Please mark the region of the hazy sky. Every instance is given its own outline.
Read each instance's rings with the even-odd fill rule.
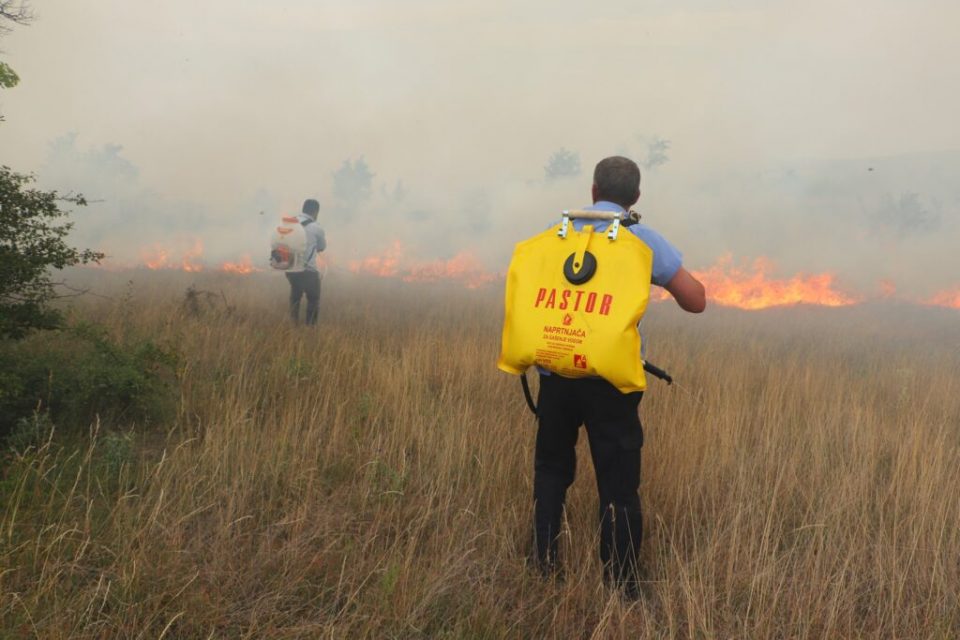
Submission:
[[[290,210],[310,194],[331,201],[331,175],[345,159],[363,156],[375,174],[375,189],[392,190],[400,180],[410,196],[400,204],[383,199],[369,204],[406,227],[427,220],[437,256],[469,245],[492,264],[503,261],[515,239],[548,223],[552,211],[585,203],[592,164],[612,152],[643,154],[644,141],[656,135],[670,141],[669,163],[644,173],[646,218],[684,250],[689,264],[704,266],[728,250],[744,256],[769,255],[793,268],[853,271],[865,261],[879,269],[890,246],[904,247],[897,271],[924,272],[931,254],[960,240],[955,219],[960,207],[960,128],[955,121],[960,110],[960,3],[934,0],[822,0],[504,1],[365,0],[264,2],[95,0],[80,2],[34,0],[37,20],[0,40],[1,57],[22,76],[20,87],[0,93],[0,162],[21,170],[34,170],[109,201],[89,216],[89,238],[112,216],[150,215],[147,227],[172,234],[216,226],[222,253],[261,253],[256,228],[259,208]],[[796,217],[816,203],[829,217],[816,221],[816,233],[836,224],[842,237],[825,245],[821,258],[796,248]],[[543,185],[543,164],[561,146],[579,153],[586,172],[562,185]],[[911,194],[916,195],[921,232],[903,242],[870,223],[894,218]],[[487,220],[483,225],[463,225],[459,219],[478,209]],[[874,159],[889,170],[885,175],[860,175]],[[225,241],[224,220],[245,231]],[[815,188],[831,180],[825,196]],[[957,263],[952,250],[940,259]]]

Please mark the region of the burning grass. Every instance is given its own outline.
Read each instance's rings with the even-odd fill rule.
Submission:
[[[878,280],[875,291],[868,294],[853,292],[841,283],[837,274],[830,271],[811,274],[800,273],[784,274],[770,258],[761,256],[750,259],[736,259],[729,253],[718,258],[712,265],[701,268],[691,267],[693,275],[705,284],[711,304],[753,310],[800,305],[814,305],[832,307],[852,306],[868,301],[884,300],[960,309],[960,288],[946,288],[926,296],[911,294],[899,297],[894,282],[887,280]],[[424,260],[411,254],[398,239],[379,252],[348,260],[344,268],[324,253],[317,256],[322,272],[334,269],[359,275],[411,282],[456,284],[471,289],[494,287],[503,282],[506,274],[489,270],[471,251],[465,250],[447,259]],[[179,271],[190,273],[216,271],[238,275],[247,275],[268,270],[266,265],[257,266],[248,254],[234,261],[209,262],[205,259],[202,239],[181,239],[176,244],[155,243],[141,248],[138,262],[129,262],[111,257],[102,262],[101,268],[114,271],[127,271],[140,268],[156,271]],[[662,301],[670,297],[664,290],[654,290],[653,295]]]
[[[362,278],[335,272],[325,282],[319,328],[295,330],[285,322],[286,283],[276,275],[139,273],[124,294],[125,273],[97,273],[97,291],[116,297],[78,302],[73,316],[105,325],[114,334],[150,336],[179,347],[177,418],[151,432],[129,425],[35,439],[4,458],[0,494],[0,628],[28,637],[644,637],[952,637],[960,634],[960,501],[960,324],[955,311],[886,305],[745,311],[713,308],[703,317],[685,317],[668,304],[654,304],[645,325],[650,360],[671,370],[679,384],[669,388],[654,382],[643,403],[646,589],[640,602],[625,603],[602,587],[595,549],[595,493],[585,442],[581,442],[579,476],[569,496],[566,583],[543,583],[526,569],[533,428],[516,381],[494,369],[501,309],[499,291]],[[182,300],[190,284],[225,301],[187,313]]]

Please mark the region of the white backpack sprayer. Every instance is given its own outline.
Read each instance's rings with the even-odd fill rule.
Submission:
[[[284,216],[279,225],[274,228],[271,239],[270,266],[274,269],[289,272],[296,272],[303,271],[305,267],[306,245],[306,233],[304,229],[305,224],[301,223],[297,217],[289,216]]]

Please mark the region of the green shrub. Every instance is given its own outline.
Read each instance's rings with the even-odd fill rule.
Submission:
[[[99,452],[103,465],[108,477],[115,477],[121,470],[124,465],[132,463],[134,455],[134,442],[133,435],[128,432],[108,432],[101,437],[99,444]]]
[[[34,330],[59,327],[62,319],[60,313],[49,305],[57,296],[56,284],[52,278],[53,271],[76,265],[100,261],[104,254],[89,250],[80,250],[70,246],[66,240],[73,224],[65,221],[69,213],[61,208],[64,202],[82,206],[87,202],[80,196],[62,196],[55,191],[43,191],[29,187],[35,180],[35,176],[15,173],[6,166],[0,166],[0,339],[22,338]],[[2,81],[3,68],[0,68],[0,85]]]
[[[51,438],[54,427],[48,413],[36,411],[30,415],[18,418],[7,438],[7,446],[15,452],[23,454],[31,448],[38,449]]]
[[[37,332],[21,340],[0,342],[0,435],[10,434],[19,421],[44,412],[60,428],[86,427],[98,416],[103,424],[154,423],[169,417],[175,406],[175,352],[147,339],[129,339],[121,341],[111,338],[103,328],[91,325],[79,325],[62,330]]]

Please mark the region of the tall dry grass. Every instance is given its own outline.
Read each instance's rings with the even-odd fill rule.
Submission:
[[[116,297],[77,302],[74,317],[106,324],[115,335],[150,335],[180,352],[177,420],[158,426],[130,425],[137,454],[104,465],[105,425],[80,438],[58,433],[41,445],[7,457],[0,510],[0,628],[4,637],[485,638],[821,638],[854,637],[946,638],[960,636],[960,383],[960,315],[889,307],[756,313],[711,309],[702,317],[685,316],[664,303],[653,307],[645,324],[650,360],[670,369],[679,383],[670,388],[654,381],[642,404],[645,591],[638,602],[626,602],[603,586],[596,551],[596,495],[583,437],[578,478],[569,496],[565,583],[543,582],[524,565],[530,539],[533,424],[515,379],[495,370],[501,308],[499,294],[414,284],[358,281],[336,274],[325,283],[321,326],[295,329],[285,322],[285,281],[265,275],[248,278],[138,274],[125,294],[120,276],[98,274],[95,287]],[[192,314],[182,306],[183,290],[195,279],[200,288],[224,293]]]

